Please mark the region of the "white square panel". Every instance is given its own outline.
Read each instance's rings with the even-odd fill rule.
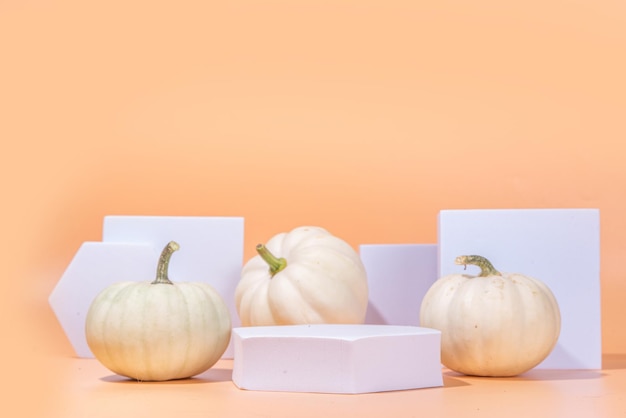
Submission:
[[[381,324],[419,326],[419,314],[421,302],[428,289],[437,278],[437,245],[427,244],[365,244],[360,246],[360,256],[367,272],[369,291],[369,301],[365,323],[370,324]]]
[[[600,245],[600,216],[598,209],[494,209],[490,210],[442,210],[439,215],[439,276],[462,272],[463,267],[453,264],[456,256],[470,254],[482,255],[490,260],[496,269],[505,272],[524,274],[543,281],[553,292],[559,304],[562,320],[561,334],[555,350],[537,367],[547,369],[601,369]]]

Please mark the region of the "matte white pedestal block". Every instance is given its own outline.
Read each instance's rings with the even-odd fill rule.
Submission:
[[[419,314],[421,302],[425,294],[432,284],[438,278],[437,251],[437,245],[425,244],[369,244],[360,246],[360,255],[367,273],[369,289],[369,301],[365,324],[379,324],[419,326]]]
[[[324,393],[364,393],[443,386],[440,358],[440,332],[433,329],[403,326],[369,325],[295,325],[293,326],[243,327],[232,329],[235,353],[232,378],[235,385],[242,389],[265,391],[315,392]]]
[[[560,337],[554,351],[537,367],[547,369],[601,369],[600,264],[600,228],[599,211],[595,209],[514,209],[508,210],[446,210],[439,213],[439,275],[463,272],[463,267],[453,264],[456,256],[468,254],[477,254],[487,257],[499,271],[529,275],[546,283],[555,295],[561,309],[562,325]],[[469,266],[467,273],[476,274],[478,270]]]
[[[236,309],[234,299],[235,289],[241,277],[244,248],[244,219],[240,217],[203,217],[181,216],[106,216],[104,220],[103,241],[112,242],[148,243],[160,251],[171,240],[177,241],[181,248],[172,257],[169,272],[170,278],[174,281],[188,281],[209,283],[221,295],[229,309],[233,327],[240,326],[240,321]],[[225,352],[222,358],[233,358],[232,342]]]
[[[87,344],[85,334],[85,319],[90,306],[97,295],[105,288],[115,283],[125,281],[151,281],[156,277],[156,270],[159,254],[150,244],[119,243],[85,242],[80,247],[53,290],[49,297],[49,303],[78,357],[94,357]]]

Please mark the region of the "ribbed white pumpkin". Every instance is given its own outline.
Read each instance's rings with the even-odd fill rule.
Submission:
[[[359,255],[349,244],[320,227],[307,226],[296,228],[287,233],[281,233],[271,238],[266,244],[257,246],[258,255],[250,259],[244,266],[241,279],[236,289],[235,296],[236,307],[243,326],[279,325],[324,323],[331,324],[358,324],[364,322],[368,301],[368,286],[366,272]]]
[[[519,274],[499,273],[486,258],[478,256],[460,256],[454,262],[462,265],[473,264],[481,267],[481,273],[477,276],[454,274],[440,278],[429,289],[423,299],[420,312],[421,326],[437,329],[442,332],[441,349],[442,363],[450,369],[467,375],[486,376],[514,376],[530,370],[544,360],[553,349],[559,337],[561,320],[558,304],[551,290],[541,281]]]
[[[171,241],[162,252],[157,269],[157,278],[152,282],[122,282],[106,288],[92,302],[86,318],[86,332],[87,342],[95,357],[106,367],[117,374],[141,381],[158,381],[187,378],[204,372],[216,363],[225,351],[230,340],[231,322],[229,311],[222,297],[207,283],[183,282],[173,283],[169,280],[167,271],[171,254],[179,248],[177,243]]]

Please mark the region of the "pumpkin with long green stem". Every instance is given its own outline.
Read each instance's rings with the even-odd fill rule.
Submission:
[[[187,378],[202,373],[214,365],[224,353],[230,341],[231,327],[230,313],[223,299],[209,284],[201,282],[172,282],[168,276],[168,268],[172,254],[180,247],[172,240],[163,250],[158,262],[156,277],[153,282],[121,282],[104,289],[92,302],[86,318],[86,331],[87,343],[95,357],[106,367],[117,374],[141,381],[158,381]]]
[[[546,358],[556,345],[560,332],[561,319],[558,304],[551,290],[541,281],[521,274],[501,273],[484,257],[472,255],[456,257],[455,263],[461,265],[475,265],[481,269],[479,275],[453,274],[440,278],[429,288],[422,301],[420,313],[420,325],[442,331],[441,350],[442,363],[450,369],[467,375],[488,376],[514,376],[530,370]]]

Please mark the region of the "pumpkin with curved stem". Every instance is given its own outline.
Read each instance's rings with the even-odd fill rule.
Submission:
[[[420,312],[420,322],[422,326],[437,329],[442,332],[441,349],[442,363],[450,369],[467,375],[488,376],[514,376],[530,370],[546,358],[554,347],[559,337],[561,320],[558,304],[551,290],[539,280],[521,274],[499,273],[485,257],[471,255],[457,257],[455,263],[461,265],[477,265],[482,271],[476,276],[461,274],[453,274],[440,278],[429,288],[422,301]]]
[[[368,286],[366,272],[359,255],[349,244],[320,227],[299,227],[287,233],[281,233],[271,238],[266,245],[261,244],[257,246],[258,255],[250,259],[244,266],[241,279],[237,286],[235,294],[236,307],[243,326],[306,324],[320,323],[333,324],[358,324],[364,322],[368,301]]]
[[[229,311],[222,297],[207,283],[186,282],[174,283],[168,278],[168,267],[172,253],[180,247],[173,240],[164,249],[158,261],[156,279],[151,282],[121,282],[104,289],[93,301],[87,314],[85,327],[88,345],[96,358],[106,367],[117,374],[141,381],[158,381],[187,378],[202,373],[214,365],[225,351],[230,341],[231,323]]]

